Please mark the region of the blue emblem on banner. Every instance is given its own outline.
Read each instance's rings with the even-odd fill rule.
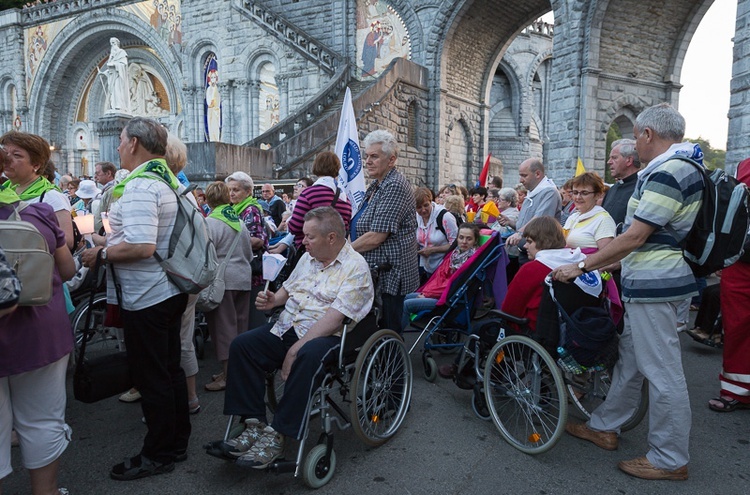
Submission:
[[[348,181],[352,181],[360,173],[362,168],[360,148],[355,141],[349,139],[342,152],[343,165],[344,169],[347,173]]]

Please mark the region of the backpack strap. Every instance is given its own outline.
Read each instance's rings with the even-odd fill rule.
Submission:
[[[710,186],[710,179],[704,166],[692,159],[683,155],[676,155],[665,161],[666,162],[675,159],[689,163],[697,169],[701,175],[704,190],[703,193],[703,198],[705,201],[706,188]],[[674,228],[668,223],[663,227],[675,240],[681,248],[684,248],[684,244],[688,234],[687,234],[681,239]],[[645,179],[641,185],[639,192],[642,194],[642,191],[650,176],[659,169],[657,168]],[[656,167],[661,167],[661,164]]]
[[[442,232],[444,236],[448,239],[448,236],[446,231],[443,225],[443,219],[445,215],[448,211],[447,209],[442,209],[438,214],[436,220],[436,225],[438,229],[441,233]]]
[[[334,195],[333,201],[332,201],[330,206],[334,208],[335,208],[336,204],[337,204],[340,193],[340,189],[337,185]]]

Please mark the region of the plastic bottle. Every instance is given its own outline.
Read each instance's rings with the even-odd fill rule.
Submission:
[[[559,357],[557,362],[562,370],[574,374],[580,374],[584,371],[581,366],[573,357],[567,350],[562,347],[558,347],[557,350]]]

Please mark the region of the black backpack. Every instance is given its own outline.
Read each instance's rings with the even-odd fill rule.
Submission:
[[[436,220],[436,225],[439,231],[442,232],[444,236],[448,239],[448,236],[443,225],[443,219],[446,213],[453,215],[456,220],[457,226],[460,226],[463,221],[459,216],[452,212],[446,209],[442,209],[438,214]]]
[[[683,250],[683,255],[696,277],[703,277],[729,266],[739,260],[743,252],[750,223],[750,197],[746,186],[720,168],[709,172],[700,164],[685,157],[677,156],[675,157],[691,164],[700,171],[704,185],[703,202],[692,227],[685,238],[678,242]],[[675,235],[674,231],[667,227],[671,234]]]

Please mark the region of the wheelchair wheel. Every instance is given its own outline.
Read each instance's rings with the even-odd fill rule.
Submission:
[[[275,413],[279,402],[283,395],[285,382],[281,378],[280,369],[272,372],[266,373],[266,404],[269,410],[273,413]]]
[[[422,358],[424,378],[429,382],[434,382],[436,379],[438,371],[438,367],[435,360],[431,356],[427,354],[423,354]]]
[[[528,454],[540,454],[552,448],[562,435],[567,418],[567,403],[563,378],[555,362],[542,346],[528,337],[514,335],[503,339],[494,346],[488,355],[485,367],[484,383],[485,395],[489,411],[493,421],[506,441],[519,450]]]
[[[104,321],[107,311],[107,302],[105,293],[97,293],[94,298],[93,305],[89,307],[89,297],[79,304],[71,317],[71,325],[74,333],[75,353],[76,360],[84,337],[86,318],[90,309],[92,311],[90,329],[86,345],[86,357],[93,357],[102,354],[110,353],[118,349],[119,345],[118,339],[116,333],[116,329],[104,326]]]
[[[309,487],[315,489],[322,487],[330,481],[333,476],[336,465],[336,456],[335,451],[331,451],[330,459],[326,462],[325,456],[326,452],[326,444],[320,444],[313,447],[305,458],[302,468],[302,475],[304,483]]]
[[[352,427],[359,438],[366,444],[372,446],[382,445],[395,434],[402,423],[408,410],[412,391],[412,368],[408,353],[400,336],[392,330],[379,330],[365,342],[358,354],[350,388],[352,393],[350,407]]]
[[[586,420],[590,419],[591,414],[606,398],[611,385],[612,369],[604,371],[596,371],[575,375],[566,373],[565,378],[568,394],[571,403],[582,419]],[[648,410],[649,399],[648,394],[648,382],[644,380],[638,407],[631,417],[621,426],[621,431],[627,431],[637,426],[644,418]]]

